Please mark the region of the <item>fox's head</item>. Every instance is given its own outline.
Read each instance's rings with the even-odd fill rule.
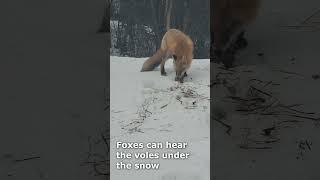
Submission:
[[[185,56],[179,56],[173,55],[173,60],[174,68],[176,72],[176,76],[175,79],[176,81],[180,81],[182,84],[184,78],[186,74],[186,72],[189,68],[191,64],[192,58],[193,57]]]

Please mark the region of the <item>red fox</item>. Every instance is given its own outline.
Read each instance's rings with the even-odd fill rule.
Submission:
[[[172,56],[174,60],[174,67],[176,74],[175,81],[183,82],[184,77],[188,75],[186,72],[190,67],[192,62],[193,56],[193,42],[190,37],[185,34],[177,29],[169,29],[165,34],[162,39],[161,46],[154,55],[145,61],[142,67],[141,72],[146,71],[151,71],[161,64],[160,71],[162,75],[166,75],[164,66],[167,59]]]
[[[213,12],[213,23],[211,23],[213,27],[211,27],[213,31],[213,60],[221,61],[227,68],[232,66],[234,59],[234,55],[236,52],[238,50],[246,47],[248,43],[244,36],[245,31],[244,28],[247,24],[254,20],[257,15],[260,4],[260,0],[212,0]]]

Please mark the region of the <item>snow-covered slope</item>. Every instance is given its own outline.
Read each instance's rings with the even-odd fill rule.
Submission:
[[[188,75],[183,84],[174,81],[174,71],[172,67],[172,60],[167,60],[166,69],[168,76],[160,76],[159,70],[148,72],[140,72],[143,63],[146,58],[141,58],[111,57],[110,61],[111,71],[110,89],[111,119],[110,133],[111,143],[111,160],[110,164],[111,174],[111,179],[123,180],[130,179],[148,180],[153,179],[209,180],[210,144],[210,89],[209,85],[210,77],[210,69],[209,60],[194,60]],[[116,151],[122,151],[116,148],[116,142],[164,142],[168,141],[173,142],[187,142],[188,146],[180,152],[186,152],[191,154],[189,159],[181,160],[165,160],[161,159],[153,160],[141,160],[132,159],[131,162],[159,162],[160,166],[159,170],[144,170],[144,174],[141,170],[120,170],[116,169],[115,163],[123,160],[114,158]],[[162,149],[152,150],[158,152],[165,152],[168,150]],[[131,152],[144,152],[147,150],[131,150]]]

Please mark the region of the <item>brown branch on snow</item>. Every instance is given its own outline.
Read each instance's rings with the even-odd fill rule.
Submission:
[[[168,105],[169,104],[166,104],[162,106],[159,108],[162,109]]]
[[[182,104],[184,102],[181,101],[181,97],[179,96],[177,96],[176,99],[177,100]]]

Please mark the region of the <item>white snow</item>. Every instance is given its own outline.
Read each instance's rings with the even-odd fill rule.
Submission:
[[[140,72],[142,64],[147,58],[111,57],[110,62],[111,69],[110,76],[110,88],[111,119],[110,126],[111,154],[110,166],[111,172],[111,179],[124,180],[129,179],[150,180],[148,179],[205,180],[209,180],[210,144],[210,90],[209,86],[210,78],[210,67],[208,59],[202,60],[194,60],[183,85],[173,80],[175,73],[172,66],[172,60],[168,60],[166,64],[166,69],[168,76],[160,76],[159,69],[149,72]],[[189,159],[181,160],[138,160],[132,159],[131,163],[140,162],[160,162],[160,170],[145,170],[142,174],[142,170],[120,170],[116,169],[115,163],[123,161],[115,158],[116,149],[115,145],[117,141],[126,142],[173,142],[188,142],[188,147],[180,151],[191,154]],[[152,150],[160,153],[168,151],[164,149]],[[131,150],[131,152],[144,152],[147,150]]]

